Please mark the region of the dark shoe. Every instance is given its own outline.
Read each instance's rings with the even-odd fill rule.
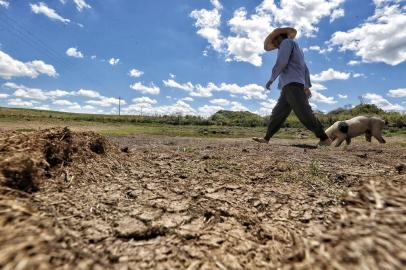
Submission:
[[[263,138],[254,137],[251,139],[255,141],[255,142],[268,144],[269,142],[269,141]]]
[[[320,140],[318,144],[318,146],[329,146],[333,143],[332,142],[330,138],[328,138],[324,140]]]

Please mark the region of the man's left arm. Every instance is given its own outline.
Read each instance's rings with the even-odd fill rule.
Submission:
[[[305,82],[304,86],[305,90],[307,88],[311,88],[312,86],[310,78],[310,75],[309,70],[306,64],[305,65]]]

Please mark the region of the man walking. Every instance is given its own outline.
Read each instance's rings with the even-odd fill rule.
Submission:
[[[271,79],[266,83],[266,87],[269,91],[272,84],[279,75],[279,83],[278,88],[281,89],[281,94],[276,105],[273,110],[265,138],[253,138],[254,141],[262,143],[268,143],[271,137],[278,131],[293,109],[293,111],[304,126],[313,132],[320,140],[319,145],[323,145],[327,146],[331,144],[331,141],[324,131],[320,122],[314,115],[308,100],[311,95],[310,89],[311,85],[309,71],[305,63],[303,53],[298,44],[293,40],[297,33],[296,29],[287,27],[289,28],[277,28],[267,37],[264,43],[264,48],[267,52],[278,48],[278,53],[276,63],[273,68]]]

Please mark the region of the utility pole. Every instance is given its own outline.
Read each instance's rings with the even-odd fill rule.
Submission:
[[[119,95],[119,99],[118,97],[119,101],[118,107],[119,111],[119,115],[118,113],[119,117],[121,114],[121,98]]]

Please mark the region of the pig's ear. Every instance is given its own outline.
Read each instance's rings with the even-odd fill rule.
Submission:
[[[338,124],[338,128],[340,132],[345,133],[345,134],[348,133],[349,127],[349,125],[345,122],[339,122]]]

